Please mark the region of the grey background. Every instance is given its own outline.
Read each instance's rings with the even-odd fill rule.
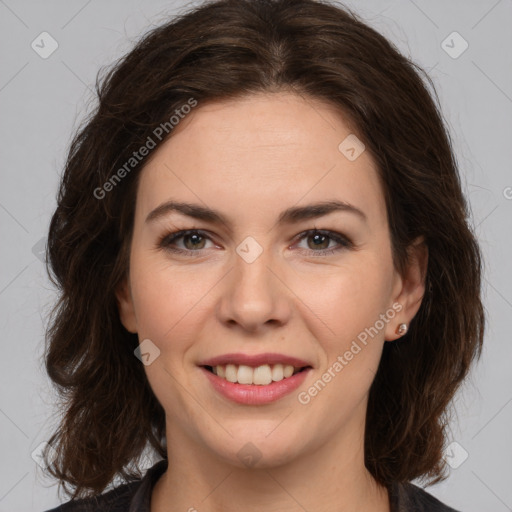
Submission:
[[[0,200],[0,302],[3,356],[0,361],[0,429],[1,433],[0,512],[43,511],[60,503],[55,482],[46,477],[31,455],[49,436],[58,419],[53,390],[42,366],[44,326],[55,294],[47,278],[38,248],[43,247],[67,148],[73,131],[94,104],[92,92],[97,70],[127,52],[138,37],[150,27],[198,2],[120,1],[30,1],[0,0],[1,73],[0,78],[0,147],[1,177]],[[512,0],[371,1],[347,1],[368,23],[392,40],[404,53],[428,70],[436,84],[461,168],[464,189],[471,203],[474,222],[486,262],[483,296],[489,319],[483,356],[457,399],[450,440],[460,444],[447,457],[460,463],[463,448],[469,455],[444,482],[426,490],[451,506],[465,512],[512,510],[512,388],[510,322],[512,314],[512,275],[510,271],[512,222]],[[40,57],[30,45],[44,30],[58,42],[58,48],[47,60]],[[456,59],[448,55],[441,44],[455,30],[468,42],[469,48]],[[461,48],[460,41],[447,39],[453,51]]]

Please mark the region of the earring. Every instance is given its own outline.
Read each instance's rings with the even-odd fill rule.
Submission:
[[[402,336],[406,333],[408,328],[406,323],[401,323],[396,330],[396,334],[398,334],[401,336]]]

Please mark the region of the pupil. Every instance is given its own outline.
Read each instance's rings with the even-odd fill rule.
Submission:
[[[314,243],[315,247],[317,247],[321,244],[325,242],[325,239],[328,237],[325,235],[320,234],[316,234],[312,236],[315,241]],[[321,238],[324,240],[320,241],[320,239]]]
[[[195,234],[190,234],[186,236],[186,239],[191,240],[192,240],[191,244],[185,244],[191,246],[193,247],[191,248],[195,248],[196,244],[200,242],[197,240],[202,238],[201,235]]]

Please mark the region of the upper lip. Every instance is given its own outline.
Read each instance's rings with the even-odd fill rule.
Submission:
[[[199,366],[214,366],[230,364],[241,365],[245,365],[255,367],[266,364],[276,364],[291,365],[297,368],[299,368],[311,366],[309,362],[298,358],[277,353],[265,353],[252,355],[240,353],[231,353],[217,356],[203,361],[199,363]]]

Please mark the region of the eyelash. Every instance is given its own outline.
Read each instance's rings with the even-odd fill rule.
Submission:
[[[337,232],[326,230],[320,230],[315,228],[303,232],[296,236],[297,241],[300,241],[308,236],[315,235],[324,235],[341,245],[332,249],[325,249],[318,251],[308,250],[316,257],[324,257],[329,256],[342,250],[352,248],[353,244],[351,240]],[[167,234],[161,237],[158,242],[158,247],[174,253],[183,254],[190,256],[194,253],[200,253],[205,249],[193,250],[181,249],[170,245],[175,241],[187,235],[196,234],[211,241],[211,239],[204,231],[196,229],[191,229],[187,230],[182,230]]]

